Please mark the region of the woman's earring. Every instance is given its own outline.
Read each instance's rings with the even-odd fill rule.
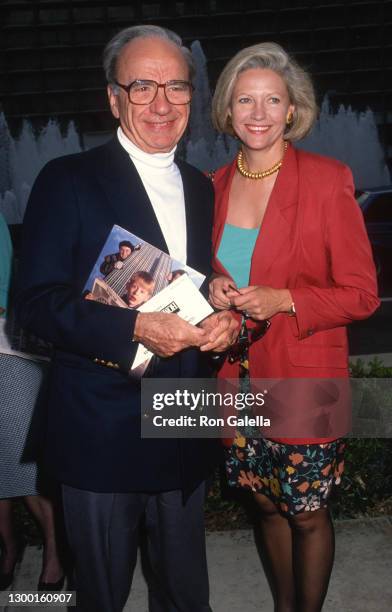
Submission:
[[[292,123],[293,119],[293,113],[291,111],[287,114],[286,121],[286,125],[290,125]]]

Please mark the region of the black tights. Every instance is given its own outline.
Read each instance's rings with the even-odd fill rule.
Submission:
[[[329,510],[325,508],[310,512],[306,511],[292,517],[286,518],[279,512],[274,503],[265,496],[257,493],[255,498],[261,511],[261,529],[265,568],[273,593],[275,604],[275,612],[319,612],[325,599],[334,558],[334,532]]]

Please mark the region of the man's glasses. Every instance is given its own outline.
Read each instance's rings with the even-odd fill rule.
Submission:
[[[249,347],[254,343],[265,335],[271,324],[270,320],[259,321],[254,327],[250,328],[246,326],[246,318],[243,323],[236,343],[231,346],[228,353],[228,360],[231,364],[236,362],[245,360],[247,358]]]
[[[142,80],[138,79],[127,85],[115,82],[116,85],[126,91],[128,95],[129,102],[138,105],[147,105],[152,103],[155,99],[159,88],[163,88],[165,93],[166,98],[169,103],[181,105],[188,104],[191,100],[194,87],[189,81],[175,80],[167,81],[166,83],[160,84],[153,80]]]

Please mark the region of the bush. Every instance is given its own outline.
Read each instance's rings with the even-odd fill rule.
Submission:
[[[376,356],[366,364],[362,359],[358,359],[354,362],[350,362],[350,373],[351,377],[356,378],[392,378],[392,367],[384,366],[382,361]]]
[[[345,457],[345,469],[340,486],[335,488],[331,506],[334,516],[341,518],[349,518],[363,515],[392,514],[392,439],[348,439]]]

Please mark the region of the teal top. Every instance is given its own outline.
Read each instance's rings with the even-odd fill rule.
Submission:
[[[217,256],[220,261],[232,277],[238,288],[244,287],[249,285],[249,280],[252,256],[257,237],[259,232],[259,228],[243,228],[226,223],[224,229]]]
[[[7,305],[12,263],[12,245],[7,223],[0,212],[0,307],[6,310]],[[4,317],[6,314],[0,315],[0,317]]]

